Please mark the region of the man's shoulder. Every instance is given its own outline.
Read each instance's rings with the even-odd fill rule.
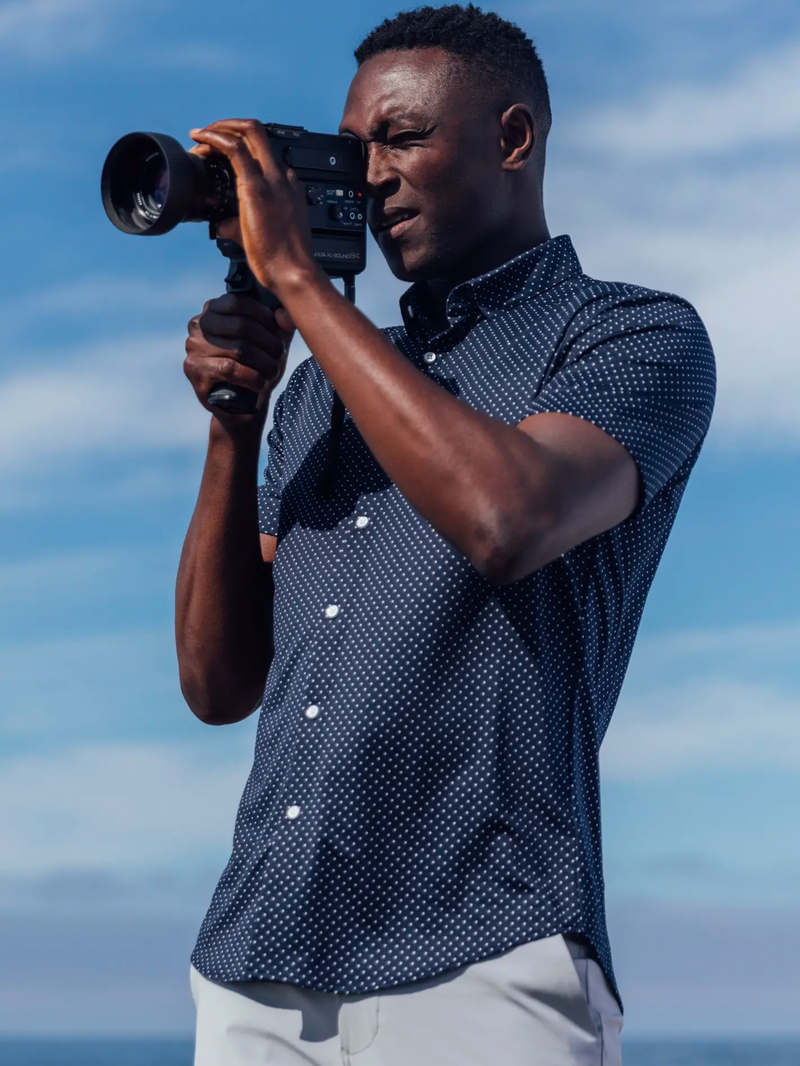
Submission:
[[[641,322],[648,319],[653,326],[705,327],[698,311],[685,297],[660,289],[654,289],[628,281],[608,281],[581,273],[565,279],[554,294],[557,299],[572,305],[574,310],[579,312],[582,320],[620,319],[627,314]]]

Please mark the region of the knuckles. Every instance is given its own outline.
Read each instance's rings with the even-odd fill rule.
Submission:
[[[245,319],[237,315],[229,315],[227,323],[229,329],[233,335],[245,338],[248,334],[248,327]]]
[[[240,364],[230,357],[220,359],[217,365],[218,374],[224,378],[229,379],[234,379],[240,374]]]

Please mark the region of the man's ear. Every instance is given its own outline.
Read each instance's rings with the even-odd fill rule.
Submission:
[[[530,108],[523,104],[514,104],[504,112],[501,118],[501,148],[503,156],[503,170],[518,171],[525,167],[533,151],[536,141],[536,130],[534,117]]]

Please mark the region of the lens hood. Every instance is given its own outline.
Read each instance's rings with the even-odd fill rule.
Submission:
[[[183,221],[198,217],[198,203],[205,199],[204,164],[199,157],[190,155],[175,138],[167,135],[145,132],[133,132],[118,140],[107,156],[102,172],[101,187],[103,205],[111,222],[124,233],[138,235],[161,235],[171,230]],[[153,196],[153,190],[147,188],[151,175],[158,175],[158,196]]]

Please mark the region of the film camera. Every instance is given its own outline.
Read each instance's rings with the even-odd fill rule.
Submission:
[[[238,213],[235,178],[227,159],[219,154],[205,157],[189,154],[174,137],[155,133],[135,132],[122,137],[112,148],[103,167],[101,186],[103,205],[110,220],[124,234],[155,236],[169,232],[182,222],[209,222],[211,238],[216,238],[215,223]],[[356,138],[310,132],[301,127],[270,124],[265,125],[276,158],[292,169],[305,186],[315,259],[331,277],[344,279],[347,296],[354,300],[354,277],[366,267],[366,167],[363,146]],[[260,285],[250,271],[242,248],[233,241],[217,239],[219,249],[230,261],[226,282],[227,291],[250,293],[269,306],[278,306],[274,295]],[[234,414],[254,411],[256,396],[249,390],[221,384],[211,391],[208,402]]]

